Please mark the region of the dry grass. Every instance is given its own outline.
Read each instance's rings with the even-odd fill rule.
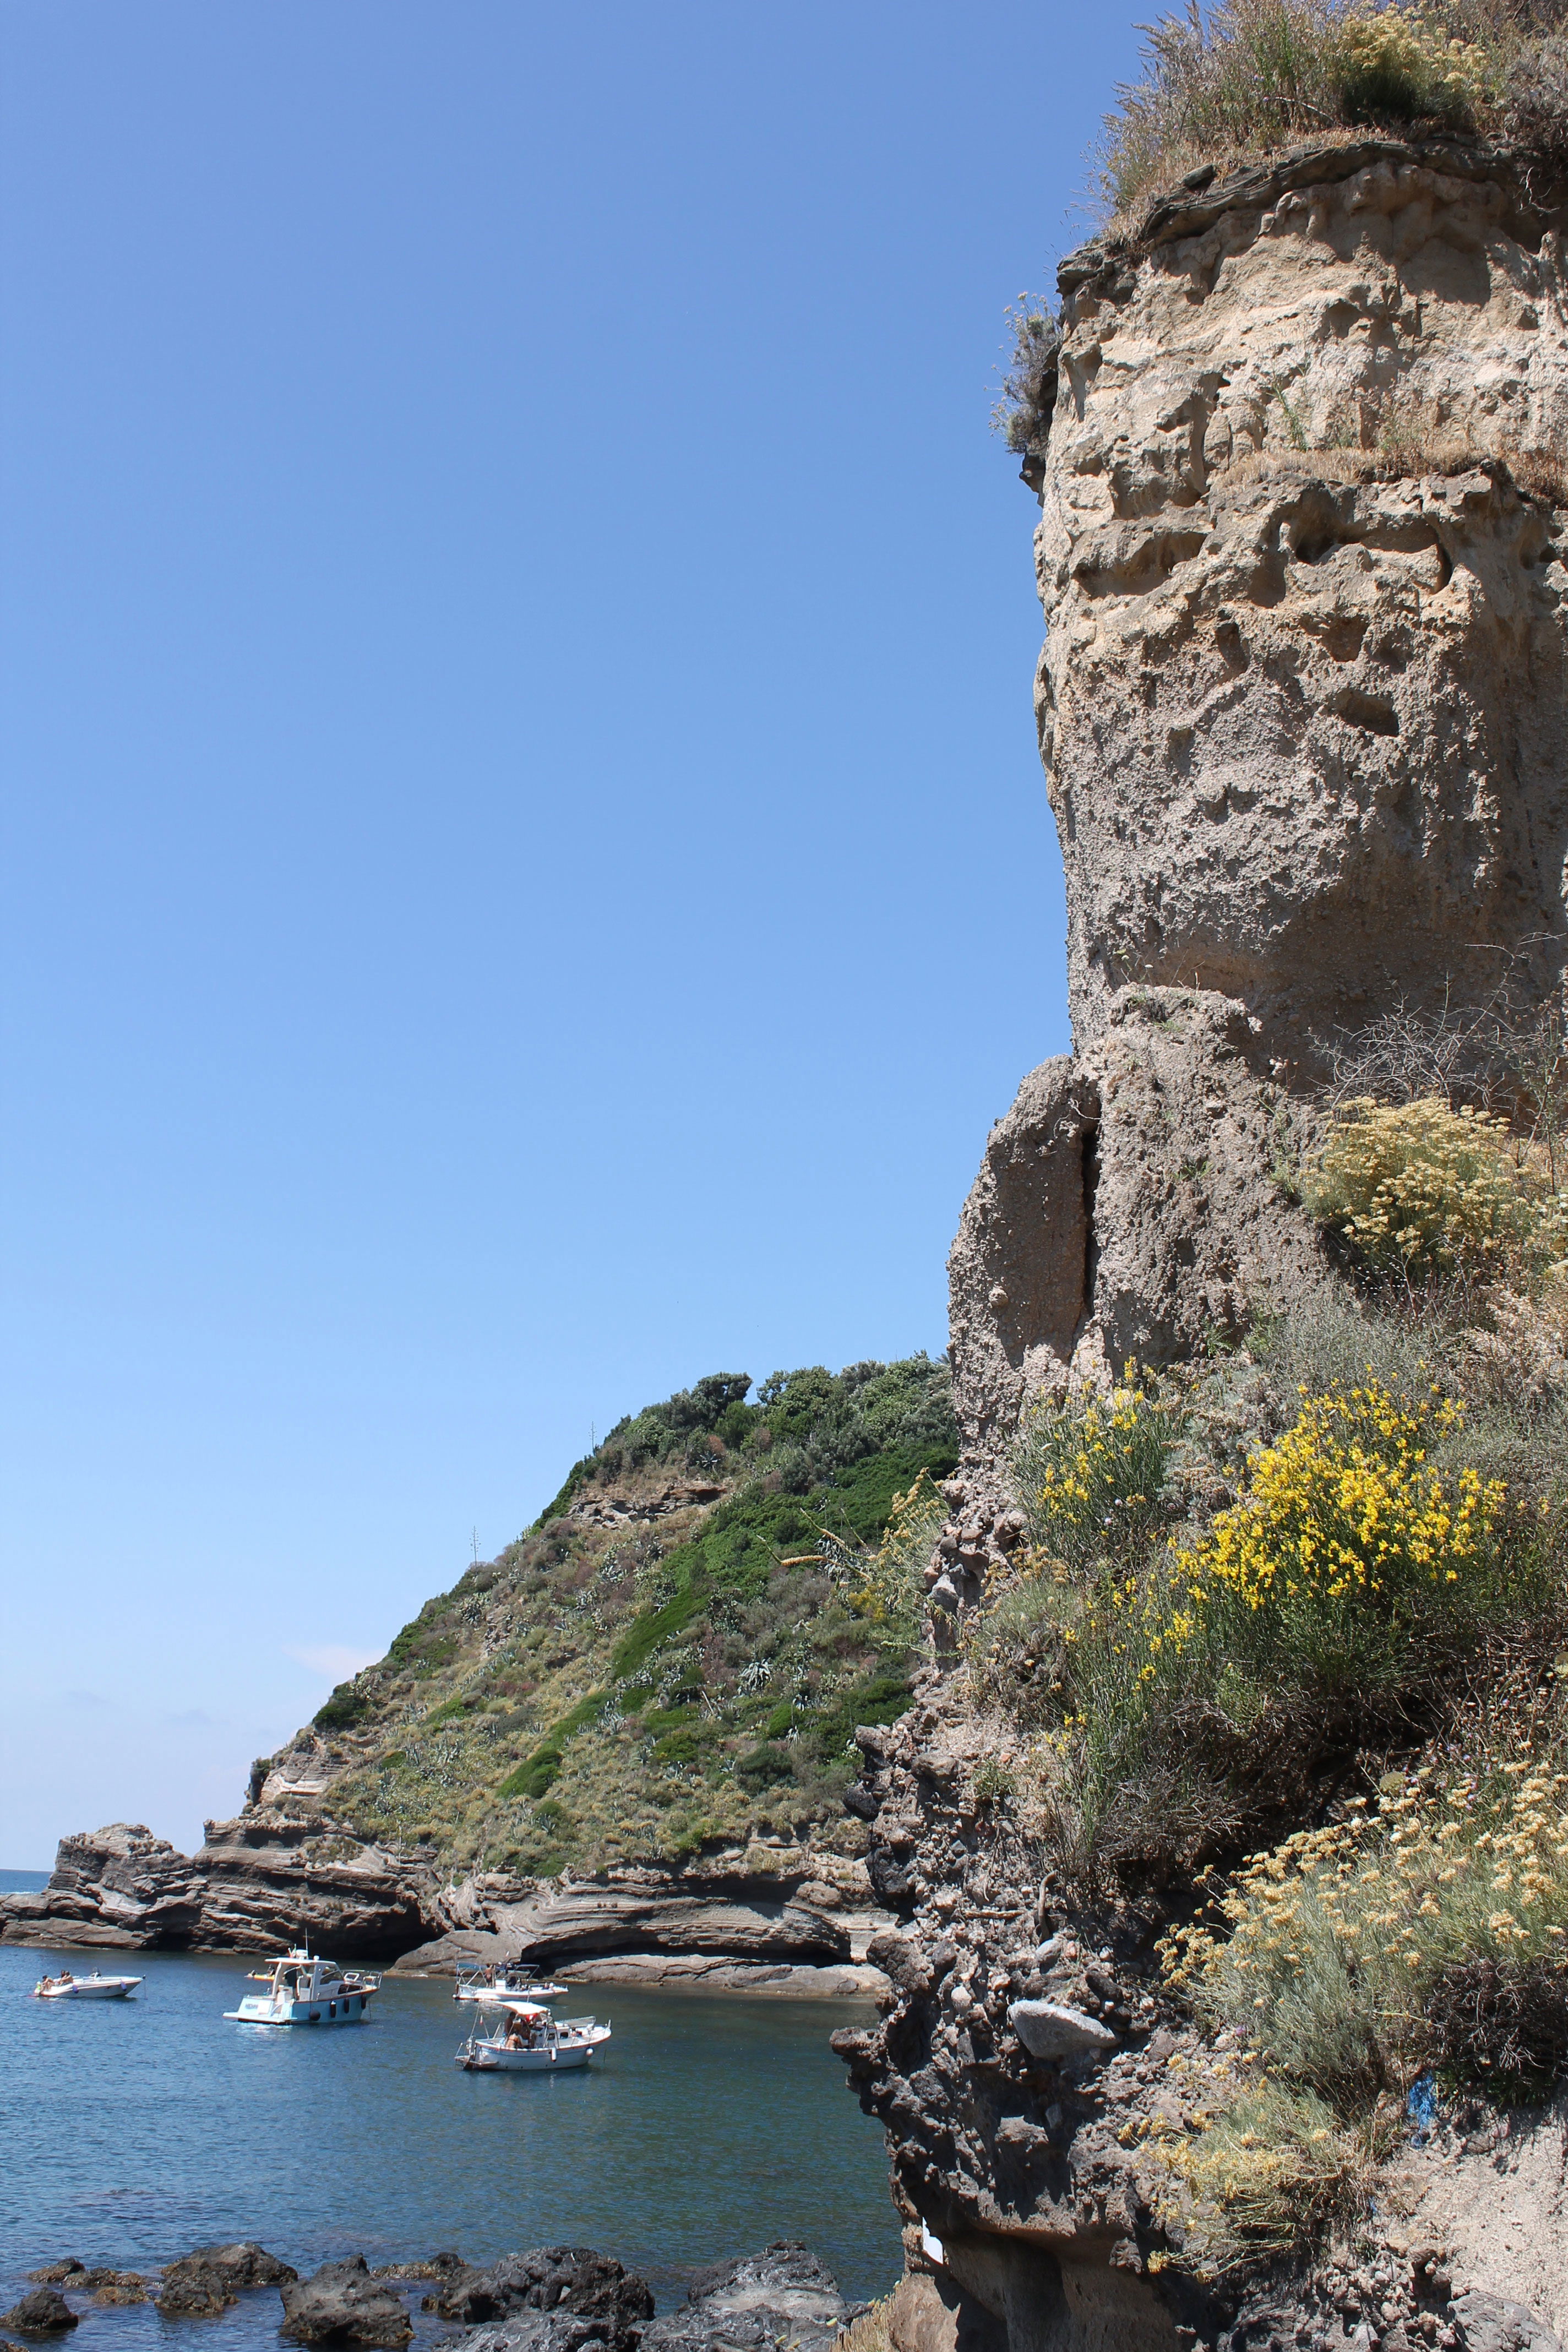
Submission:
[[[1561,9],[1550,0],[1413,0],[1376,8],[1361,0],[1223,0],[1205,12],[1196,0],[1162,18],[1146,30],[1141,76],[1120,89],[1095,153],[1095,192],[1112,233],[1131,234],[1150,199],[1200,166],[1228,168],[1303,142],[1332,143],[1380,130],[1401,136],[1490,136],[1516,145],[1549,171],[1568,162],[1568,54],[1555,29]]]

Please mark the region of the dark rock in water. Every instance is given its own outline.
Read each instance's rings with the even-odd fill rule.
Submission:
[[[10,2326],[31,2333],[57,2333],[75,2328],[79,2321],[57,2288],[51,2285],[39,2285],[23,2296],[14,2307],[0,2316],[0,2326]]]
[[[831,2352],[840,2331],[866,2308],[847,2304],[830,2273],[801,2242],[777,2242],[759,2254],[702,2271],[691,2284],[685,2305],[642,2331],[642,2352],[772,2352],[775,2344],[788,2344],[791,2352]]]
[[[204,2316],[216,2315],[237,2301],[241,2291],[294,2281],[299,2273],[252,2241],[195,2249],[168,2265],[163,2272],[155,2306],[163,2317]]]
[[[77,2257],[66,2258],[26,2273],[30,2284],[59,2285],[68,2282],[79,2282],[89,2267]]]
[[[486,2269],[467,2271],[441,2291],[424,2298],[424,2306],[447,2319],[469,2325],[510,2319],[514,2315],[538,2312],[594,2321],[593,2337],[619,2352],[635,2342],[637,2329],[653,2315],[653,2297],[645,2282],[612,2258],[581,2247],[552,2247],[511,2254]],[[530,2352],[575,2352],[575,2347],[540,2340],[536,2348],[530,2334]]]
[[[308,2279],[283,2284],[279,2289],[285,2315],[279,2332],[284,2337],[304,2345],[358,2345],[395,2348],[407,2345],[413,2335],[413,2323],[401,2299],[389,2287],[372,2276],[363,2253],[322,2266]]]

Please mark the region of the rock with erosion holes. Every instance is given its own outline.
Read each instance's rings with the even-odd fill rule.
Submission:
[[[1060,2060],[1107,2053],[1118,2045],[1115,2033],[1082,2011],[1046,2000],[1024,2000],[1011,2003],[1006,2013],[1016,2034],[1031,2055],[1043,2060]]]
[[[685,2304],[642,2330],[642,2352],[771,2352],[776,2345],[787,2345],[792,2352],[831,2352],[839,2334],[865,2307],[847,2304],[832,2274],[802,2242],[779,2241],[760,2253],[703,2271],[691,2283]]]
[[[1455,2298],[1450,2307],[1451,2320],[1461,2352],[1561,2352],[1559,2339],[1552,2330],[1523,2305],[1479,2291],[1471,2291]]]
[[[77,2327],[79,2320],[56,2287],[41,2284],[24,2295],[15,2306],[0,2316],[0,2326],[10,2326],[27,2333],[43,2334],[59,2333]]]
[[[155,2305],[164,2318],[215,2315],[237,2301],[241,2291],[295,2281],[298,2273],[254,2242],[238,2242],[194,2249],[164,2268]]]
[[[279,2285],[284,2315],[279,2332],[286,2338],[303,2345],[355,2345],[397,2348],[409,2343],[414,2328],[406,2307],[390,2286],[373,2277],[363,2254],[323,2265],[307,2280],[296,2279]]]
[[[509,2322],[524,2312],[569,2314],[596,2322],[595,2337],[618,2351],[631,2346],[641,2325],[653,2316],[653,2298],[645,2282],[614,2259],[586,2248],[558,2246],[510,2254],[487,2268],[467,2271],[423,2302],[441,2317],[470,2326],[489,2322]]]

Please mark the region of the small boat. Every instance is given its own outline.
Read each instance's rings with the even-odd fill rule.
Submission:
[[[532,2001],[563,1996],[566,1989],[559,1984],[541,1979],[536,1969],[518,1962],[458,1967],[453,1999],[459,2000],[495,2004],[515,2000]]]
[[[44,1977],[35,1988],[33,1997],[52,2000],[122,2000],[130,1997],[145,1979],[138,1976],[104,1976],[94,1970],[90,1975],[78,1978],[67,1969],[57,1978]]]
[[[486,2037],[473,2032],[458,2052],[456,2062],[465,2071],[511,2071],[545,2073],[586,2066],[595,2053],[611,2040],[611,2025],[588,2017],[556,2021],[548,2010],[536,2003],[515,2000],[506,2004],[509,2021]]]
[[[237,2011],[224,2012],[226,2020],[264,2026],[319,2025],[362,2021],[381,1982],[380,1975],[349,1969],[300,1948],[279,1958],[263,1980],[269,1986],[267,1994],[243,1996]]]

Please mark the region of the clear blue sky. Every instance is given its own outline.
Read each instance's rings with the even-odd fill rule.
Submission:
[[[239,1801],[244,1774],[434,1591],[525,1526],[597,1428],[699,1375],[942,1349],[945,1251],[987,1131],[1028,1066],[1067,1044],[1060,870],[1032,737],[1034,506],[986,419],[1005,305],[1082,235],[1083,149],[1136,40],[1122,15],[1055,6],[410,5],[410,0],[6,0],[0,151],[4,583],[4,1742],[0,1864],[47,1867],[59,1833],[128,1816],[186,1845]]]

